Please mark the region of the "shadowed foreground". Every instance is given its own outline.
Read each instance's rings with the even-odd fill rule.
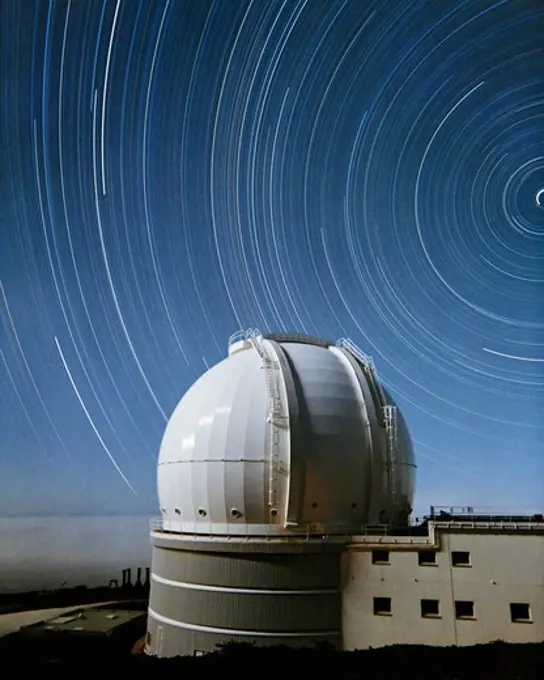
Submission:
[[[38,672],[40,677],[76,677],[107,676],[114,672],[123,676],[173,678],[211,677],[215,673],[240,678],[253,678],[262,672],[283,678],[294,677],[363,678],[369,674],[382,678],[434,680],[542,680],[544,668],[544,643],[517,645],[499,642],[471,647],[448,647],[400,646],[351,652],[338,652],[327,647],[304,649],[253,647],[249,645],[229,645],[212,654],[201,657],[179,657],[175,659],[156,659],[140,654],[142,645],[132,646],[132,654],[127,646],[117,648],[90,641],[68,641],[60,648],[55,645],[42,645],[14,636],[9,636],[0,641],[0,657],[6,670],[4,678],[21,677],[25,671]]]

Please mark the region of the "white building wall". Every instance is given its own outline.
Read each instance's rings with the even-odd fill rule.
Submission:
[[[390,549],[390,563],[386,565],[372,564],[372,553],[365,545],[351,545],[343,557],[343,645],[345,649],[358,649],[396,644],[467,645],[502,640],[510,642],[529,642],[544,641],[544,535],[467,533],[440,533],[436,566],[419,566],[418,553],[414,548]],[[527,603],[531,609],[531,623],[511,622],[510,602]],[[474,601],[474,618],[469,620],[455,618],[455,600]],[[435,618],[421,618],[421,599],[439,599],[440,614]],[[375,615],[373,610],[374,597],[391,597],[391,615]],[[466,551],[470,553],[471,566],[452,566],[452,551]]]

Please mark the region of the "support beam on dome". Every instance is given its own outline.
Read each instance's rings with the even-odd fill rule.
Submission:
[[[308,454],[307,448],[308,444],[308,438],[301,429],[300,406],[294,374],[286,353],[280,344],[273,339],[266,340],[275,354],[281,371],[287,402],[286,406],[289,416],[289,437],[287,495],[284,505],[285,509],[284,526],[292,528],[299,526],[303,516],[306,484],[306,469]]]
[[[259,355],[261,359],[264,372],[269,405],[267,421],[268,427],[268,454],[269,458],[268,503],[272,523],[277,515],[280,503],[279,494],[280,481],[279,476],[287,470],[282,470],[281,429],[289,428],[289,414],[288,405],[283,403],[281,392],[282,373],[280,364],[276,356],[267,348],[267,343],[257,331],[248,331],[247,337],[252,346]]]

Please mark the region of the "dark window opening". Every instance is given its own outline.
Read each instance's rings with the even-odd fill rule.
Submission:
[[[471,566],[470,553],[467,551],[452,551],[451,555],[452,557],[452,565],[457,567],[458,566]]]
[[[374,615],[391,615],[391,598],[385,597],[373,597],[373,611]]]
[[[474,602],[470,601],[455,601],[455,613],[457,619],[475,619],[474,608]]]
[[[419,565],[423,566],[436,565],[437,563],[437,556],[436,552],[432,551],[420,551],[418,554],[418,561]]]
[[[531,621],[531,615],[530,608],[529,604],[525,603],[510,603],[510,607],[511,619],[512,622],[527,622]]]
[[[421,599],[421,617],[440,617],[439,600],[431,599]]]
[[[372,550],[372,564],[390,564],[390,555],[388,550]]]

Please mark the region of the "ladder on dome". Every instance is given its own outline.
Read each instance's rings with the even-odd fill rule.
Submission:
[[[279,453],[280,445],[280,428],[283,424],[284,419],[282,411],[282,405],[278,383],[280,368],[279,362],[271,357],[264,345],[262,335],[256,329],[251,329],[246,332],[245,338],[249,341],[261,358],[264,371],[269,405],[269,410],[267,421],[270,425],[269,438],[269,444],[270,450],[268,503],[271,508],[276,507],[278,500],[277,496],[278,490],[278,474],[280,459]]]
[[[397,406],[387,405],[384,408],[384,415],[386,434],[386,469],[388,473],[388,479],[390,496],[394,503],[398,500],[398,476],[397,472],[398,464],[398,438],[397,415]]]

